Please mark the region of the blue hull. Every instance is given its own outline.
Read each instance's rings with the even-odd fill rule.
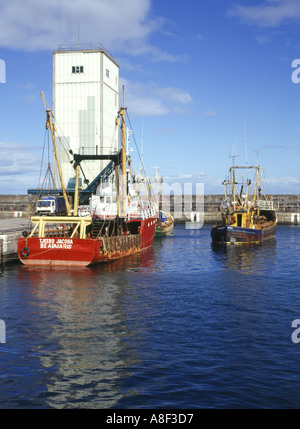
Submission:
[[[264,229],[254,229],[238,227],[228,226],[214,226],[211,231],[211,235],[213,243],[260,243],[267,239],[275,237],[276,223]]]

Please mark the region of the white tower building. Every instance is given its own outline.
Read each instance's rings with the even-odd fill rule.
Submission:
[[[63,175],[64,185],[68,188],[72,188],[75,173],[70,161],[69,149],[75,153],[83,155],[104,155],[118,152],[119,131],[115,121],[117,117],[119,108],[119,66],[109,53],[99,45],[95,48],[79,49],[78,46],[59,47],[57,51],[53,51],[53,111],[57,128],[59,152],[60,159]],[[87,179],[91,181],[101,172],[108,161],[82,161],[82,168]]]

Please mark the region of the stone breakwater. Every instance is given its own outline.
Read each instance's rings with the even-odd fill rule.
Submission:
[[[220,207],[225,195],[216,195],[206,195],[199,197],[192,195],[180,195],[162,196],[161,207],[170,213],[175,217],[176,222],[184,222],[201,218],[206,223],[214,223],[221,220]],[[1,230],[1,219],[9,218],[28,217],[35,212],[35,196],[31,195],[0,195],[0,232]],[[278,224],[300,224],[300,194],[282,194],[278,195],[271,195],[278,217]]]
[[[190,220],[195,221],[200,218],[205,224],[212,224],[221,221],[221,217],[220,206],[224,199],[224,195],[219,195],[205,195],[201,197],[194,196],[177,196],[163,197],[161,204],[162,208],[169,209],[177,222],[185,222]],[[271,195],[272,200],[278,217],[278,224],[285,224],[287,225],[300,224],[300,194],[281,194],[279,195]]]

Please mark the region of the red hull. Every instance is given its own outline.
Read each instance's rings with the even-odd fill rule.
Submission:
[[[154,238],[156,223],[156,217],[152,217],[141,221],[140,230],[139,234],[124,236],[94,239],[90,238],[85,239],[60,237],[48,237],[42,238],[36,237],[18,238],[18,256],[21,262],[26,265],[57,266],[82,267],[106,262],[122,258],[140,251],[151,246]]]

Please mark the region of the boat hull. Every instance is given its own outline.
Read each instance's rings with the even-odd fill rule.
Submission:
[[[172,215],[163,211],[159,211],[159,220],[156,227],[155,232],[155,237],[163,237],[172,234],[174,227],[174,219]]]
[[[24,265],[33,266],[56,266],[79,267],[84,267],[107,262],[122,258],[138,252],[151,246],[154,238],[156,222],[156,217],[141,220],[140,225],[140,231],[138,234],[96,238],[86,238],[46,237],[23,237],[18,239],[18,256],[20,260]]]
[[[274,224],[262,229],[254,229],[222,225],[220,226],[214,226],[211,231],[211,235],[213,243],[241,244],[244,243],[260,243],[264,241],[275,237],[276,227],[275,222]]]
[[[174,224],[172,224],[165,227],[161,226],[157,226],[155,230],[155,237],[161,237],[166,236],[172,234],[174,228]]]

